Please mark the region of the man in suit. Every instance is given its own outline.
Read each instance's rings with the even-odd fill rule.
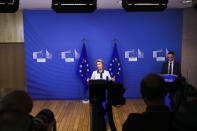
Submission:
[[[175,57],[174,52],[168,52],[168,61],[163,63],[162,67],[161,74],[168,74],[177,75],[181,74],[181,67],[179,63],[174,60]]]
[[[131,113],[126,121],[123,126],[123,131],[168,131],[170,130],[170,126],[171,114],[169,109],[166,105],[165,107],[165,97],[167,92],[166,89],[164,80],[161,76],[154,74],[150,74],[143,78],[143,79],[141,82],[141,94],[144,101],[147,106],[146,111],[143,113]]]

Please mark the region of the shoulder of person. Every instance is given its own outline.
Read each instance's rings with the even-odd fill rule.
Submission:
[[[170,61],[166,61],[162,64],[168,64],[169,62]]]
[[[93,74],[97,73],[97,70],[96,70],[92,72],[94,73]]]
[[[174,61],[175,64],[181,64],[177,61]]]
[[[130,115],[129,113],[128,119],[140,119],[142,115],[143,114],[137,113],[131,113]]]
[[[168,64],[168,61],[166,61],[162,63],[163,66]]]
[[[104,70],[105,73],[109,73],[109,71],[108,70]]]

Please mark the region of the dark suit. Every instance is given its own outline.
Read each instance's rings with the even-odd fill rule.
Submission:
[[[179,75],[181,72],[181,67],[179,63],[175,61],[174,60],[173,69],[173,74],[175,75]],[[162,66],[161,74],[168,74],[168,65],[169,65],[168,61],[166,62],[164,62]]]
[[[166,106],[151,106],[146,109],[146,112],[142,113],[143,114],[135,113],[131,113],[126,121],[123,126],[123,131],[170,131],[171,114],[169,108]]]

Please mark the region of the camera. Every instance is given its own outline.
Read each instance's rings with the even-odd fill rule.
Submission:
[[[170,106],[172,113],[172,126],[173,130],[190,131],[192,131],[197,130],[197,124],[196,126],[197,118],[197,95],[197,90],[191,85],[187,82],[185,78],[180,75],[179,75],[175,81],[171,83],[167,83],[168,90],[169,94],[170,102]]]
[[[125,89],[124,89],[122,84],[120,83],[115,83],[111,81],[110,82],[110,87],[108,89],[108,94],[107,98],[109,102],[110,104],[111,102],[111,105],[115,106],[120,105],[124,105],[125,103],[125,99],[123,95],[124,95],[125,91]]]
[[[3,131],[11,131],[15,130],[22,131],[48,131],[49,129],[52,131],[56,131],[56,120],[55,120],[53,112],[48,109],[41,110],[35,117],[27,113],[20,109],[12,108],[13,109],[2,107],[4,106],[0,106],[0,130]]]
[[[51,128],[54,130],[52,131],[56,131],[56,120],[55,120],[53,112],[48,109],[45,109],[41,111],[31,120],[33,121],[32,124],[32,130],[35,131],[41,131],[45,130],[49,128]]]
[[[197,90],[191,85],[190,85],[182,75],[180,75],[172,82],[166,82],[167,89],[169,94],[170,103],[170,107],[172,112],[181,110],[179,109],[182,104],[183,106],[183,103],[188,103],[193,104],[197,102]]]

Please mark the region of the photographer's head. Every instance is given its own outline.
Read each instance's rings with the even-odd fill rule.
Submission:
[[[144,100],[147,106],[156,105],[164,105],[165,103],[165,97],[167,93],[167,88],[166,90],[164,79],[160,76],[156,74],[149,74],[143,78],[141,82],[141,93],[142,97]]]
[[[16,90],[18,91],[14,91],[6,95],[2,100],[0,104],[1,108],[10,109],[16,109],[24,111],[26,113],[30,113],[32,109],[33,105],[33,102],[31,98],[28,94],[27,92],[23,91]]]

